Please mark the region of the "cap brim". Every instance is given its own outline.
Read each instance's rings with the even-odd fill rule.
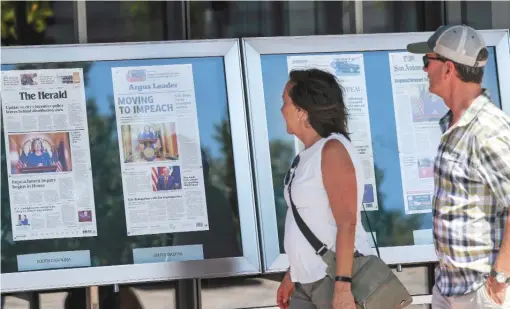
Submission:
[[[407,44],[407,51],[411,53],[420,54],[432,53],[433,51],[426,42],[421,42],[417,43]]]

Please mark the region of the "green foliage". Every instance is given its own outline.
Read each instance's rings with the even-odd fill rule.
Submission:
[[[149,1],[142,2],[138,1],[120,1],[121,16],[130,16],[130,22],[126,25],[125,32],[130,35],[129,41],[136,41],[145,40],[149,37],[153,36],[150,32],[160,32],[161,30],[159,24],[154,24],[153,18],[160,15],[160,8]]]
[[[2,39],[12,36],[14,38],[16,38],[15,17],[15,11],[13,6],[11,2],[6,1],[2,1],[1,4],[1,35]]]
[[[270,143],[271,167],[273,182],[273,188],[275,199],[275,203],[280,250],[283,251],[283,239],[285,224],[285,218],[288,207],[284,198],[284,194],[283,190],[284,184],[284,179],[292,160],[294,157],[293,139],[285,140],[274,139]]]
[[[27,13],[27,22],[29,25],[33,25],[36,32],[40,33],[44,32],[47,26],[46,20],[51,17],[53,17],[53,12],[50,7],[48,2],[40,2],[36,1],[31,3],[28,8]]]
[[[133,1],[135,2],[123,2],[121,3],[125,9],[127,9],[132,16],[141,15],[148,15],[150,12],[149,3],[147,2],[137,2]]]
[[[23,3],[26,10],[26,21],[28,25],[32,26],[33,30],[38,33],[43,33],[47,27],[47,20],[55,15],[48,1],[31,1],[29,2]],[[17,29],[16,10],[24,6],[16,5],[16,2],[10,1],[1,1],[1,31],[2,39],[10,38],[18,39],[17,34]]]

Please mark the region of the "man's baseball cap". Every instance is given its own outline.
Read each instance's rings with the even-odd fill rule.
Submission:
[[[412,53],[420,54],[431,53],[436,53],[441,56],[457,63],[466,65],[472,67],[483,67],[486,63],[488,59],[476,60],[481,50],[486,49],[486,45],[481,35],[474,29],[465,25],[452,25],[450,26],[442,26],[437,29],[427,42],[422,42],[410,44],[407,46],[407,50]]]

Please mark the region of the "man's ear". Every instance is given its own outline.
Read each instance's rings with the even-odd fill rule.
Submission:
[[[447,75],[451,74],[455,74],[455,66],[453,62],[449,61],[447,61],[446,64],[447,69],[446,73]]]

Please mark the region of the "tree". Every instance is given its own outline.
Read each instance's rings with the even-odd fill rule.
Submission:
[[[54,14],[49,1],[1,1],[1,29],[2,45],[27,45],[25,44],[35,45],[42,44],[45,40],[44,33],[51,18]]]
[[[288,207],[284,198],[284,194],[283,189],[285,176],[295,155],[293,145],[293,140],[287,140],[275,139],[270,141],[271,170],[273,182],[273,190],[275,198],[275,207],[277,222],[278,234],[280,249],[283,253],[284,244],[283,242],[284,238],[285,218]]]
[[[378,204],[379,208],[377,211],[371,211],[367,212],[372,230],[376,235],[377,246],[386,247],[412,245],[414,244],[413,231],[419,229],[422,225],[423,216],[417,215],[406,215],[403,211],[403,205],[401,210],[392,209],[387,211],[386,206],[387,202],[386,198],[388,193],[381,191],[381,186],[384,182],[384,171],[376,165],[374,166],[375,172]],[[366,220],[366,216],[363,215],[362,220],[365,230],[369,232],[369,227]]]
[[[229,203],[232,207],[232,211],[235,218],[239,219],[239,213],[237,199],[236,179],[235,176],[233,150],[229,119],[223,119],[222,121],[215,125],[215,132],[213,136],[216,141],[221,145],[220,150],[223,156],[223,161],[220,165],[223,171],[221,172],[222,178],[222,183],[224,184],[227,191]]]

